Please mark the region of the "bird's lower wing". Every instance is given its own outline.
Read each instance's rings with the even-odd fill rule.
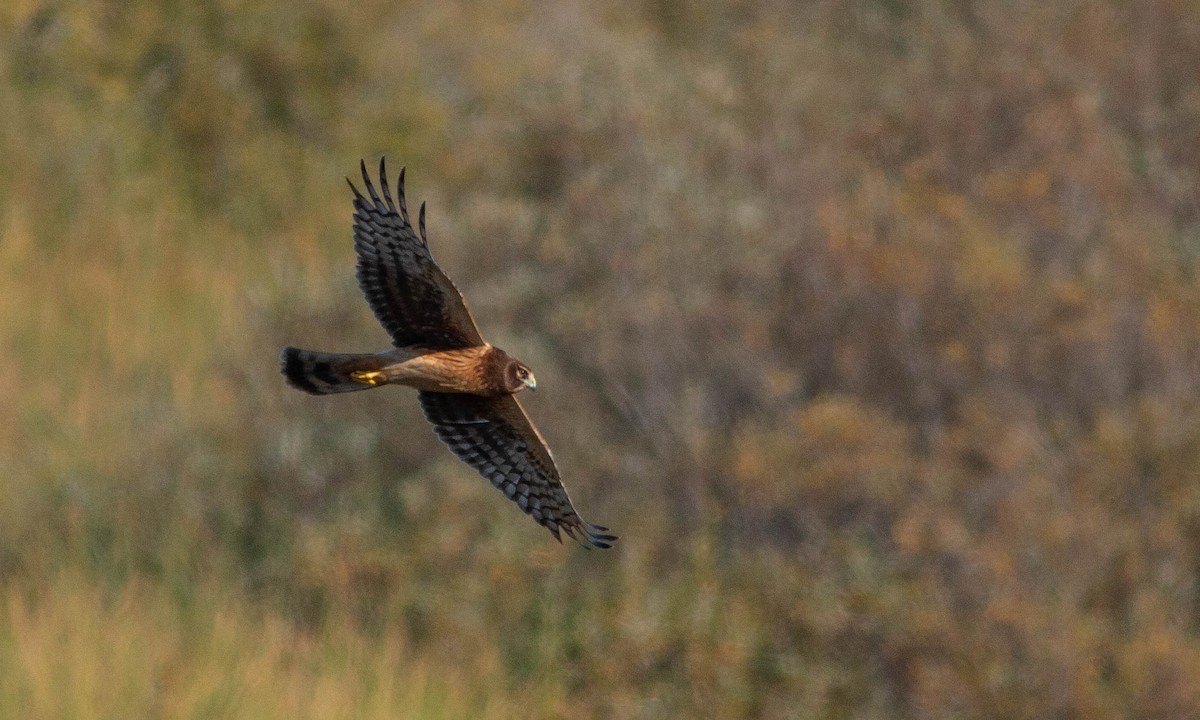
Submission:
[[[608,548],[617,537],[607,534],[607,528],[586,523],[574,509],[547,446],[515,397],[508,395],[493,398],[457,393],[426,392],[419,392],[420,402],[427,418],[434,426],[436,434],[462,460],[474,468],[536,521],[546,527],[559,539],[561,530],[586,547]]]

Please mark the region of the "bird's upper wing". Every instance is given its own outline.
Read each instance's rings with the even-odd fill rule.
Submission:
[[[573,507],[548,448],[519,403],[512,395],[489,397],[457,393],[442,393],[421,391],[419,398],[426,417],[434,425],[436,434],[462,460],[473,467],[561,541],[560,529],[585,547],[608,548],[617,537],[607,534],[607,528],[590,524],[582,520]]]
[[[422,202],[419,215],[419,238],[410,223],[404,195],[404,169],[400,171],[397,194],[398,210],[389,190],[385,164],[381,158],[380,167],[381,198],[375,188],[363,162],[361,166],[363,180],[369,197],[364,197],[348,178],[354,196],[354,245],[358,256],[357,277],[360,287],[376,317],[388,332],[397,347],[419,346],[434,349],[454,349],[482,345],[484,342],[461,294],[432,258],[425,237],[425,206]]]

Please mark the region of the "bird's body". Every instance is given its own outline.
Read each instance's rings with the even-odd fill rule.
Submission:
[[[324,353],[287,348],[283,360],[284,374],[293,386],[312,394],[329,394],[362,390],[385,384],[401,385],[425,391],[495,396],[513,392],[505,381],[508,363],[516,361],[502,350],[486,344],[467,348],[437,351],[424,348],[397,348],[369,354]]]
[[[394,348],[377,353],[360,354],[319,352],[288,347],[281,354],[281,371],[292,386],[316,396],[356,391],[392,384],[415,388],[424,411],[439,437],[459,456],[558,538],[563,531],[586,547],[608,548],[617,537],[606,534],[607,529],[584,522],[573,508],[547,445],[514,396],[518,391],[537,388],[533,373],[514,357],[484,341],[460,293],[432,259],[426,242],[424,204],[419,216],[420,237],[413,232],[406,209],[401,169],[396,205],[388,188],[385,164],[380,161],[381,198],[363,166],[362,173],[369,199],[350,183],[355,196],[354,234],[359,284],[378,320],[392,336]]]

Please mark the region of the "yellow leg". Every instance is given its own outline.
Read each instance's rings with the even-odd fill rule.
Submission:
[[[351,377],[354,381],[372,386],[384,384],[387,382],[382,372],[378,371],[359,371],[351,373]]]

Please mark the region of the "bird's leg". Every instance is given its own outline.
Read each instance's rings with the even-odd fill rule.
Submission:
[[[357,371],[351,373],[351,378],[357,382],[373,386],[386,384],[387,380],[382,371]]]

